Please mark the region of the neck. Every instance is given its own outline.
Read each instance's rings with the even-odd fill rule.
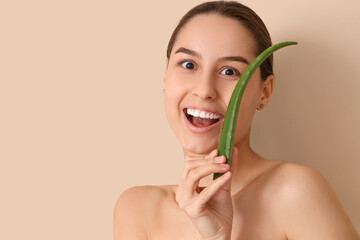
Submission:
[[[243,143],[238,144],[235,146],[238,150],[238,158],[233,160],[237,163],[233,165],[231,169],[232,174],[231,191],[232,195],[242,190],[253,178],[256,173],[258,164],[262,161],[262,158],[254,152],[251,148],[248,140]]]

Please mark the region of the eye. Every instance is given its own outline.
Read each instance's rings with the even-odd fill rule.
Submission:
[[[180,64],[184,67],[184,68],[192,70],[193,69],[195,69],[195,64],[189,61],[185,61]]]
[[[226,68],[222,70],[221,73],[222,74],[230,76],[235,75],[239,74],[237,73],[239,72],[231,68]]]

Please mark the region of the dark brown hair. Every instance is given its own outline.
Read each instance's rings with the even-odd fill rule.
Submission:
[[[239,21],[242,25],[246,27],[248,31],[252,34],[255,41],[254,45],[255,47],[255,56],[259,55],[261,52],[272,45],[270,35],[265,25],[259,16],[252,10],[246,6],[234,1],[213,1],[209,2],[206,2],[196,6],[186,13],[180,21],[172,34],[168,44],[167,51],[167,57],[169,60],[175,42],[180,31],[186,23],[187,23],[193,18],[198,15],[205,14],[212,14],[210,13],[218,14],[222,16],[231,18]],[[273,57],[272,55],[260,65],[261,77],[264,81],[268,76],[273,74]]]

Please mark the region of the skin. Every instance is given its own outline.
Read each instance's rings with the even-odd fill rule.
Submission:
[[[205,109],[224,115],[233,89],[240,75],[224,75],[227,68],[235,69],[240,73],[244,71],[248,64],[242,61],[224,60],[227,56],[240,56],[250,62],[255,58],[253,39],[251,35],[240,23],[235,20],[214,14],[195,16],[180,32],[168,61],[164,81],[166,114],[171,127],[182,145],[184,153],[184,167],[183,174],[178,185],[160,186],[141,186],[128,189],[119,198],[114,209],[114,239],[202,239],[215,240],[244,239],[248,240],[289,239],[309,240],[314,239],[336,239],[353,240],[360,239],[333,191],[322,175],[312,168],[281,161],[267,160],[256,154],[249,145],[249,139],[252,119],[261,104],[268,105],[273,91],[273,76],[269,76],[265,81],[261,79],[259,68],[252,76],[245,91],[238,118],[233,157],[231,166],[224,165],[225,157],[217,157],[217,146],[221,128],[221,124],[204,133],[195,133],[186,126],[183,109],[189,107]],[[215,172],[222,172],[226,174],[214,181],[211,176]],[[188,49],[193,52],[179,50],[183,48]]]

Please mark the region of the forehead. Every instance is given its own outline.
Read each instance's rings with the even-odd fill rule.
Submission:
[[[180,30],[173,48],[173,51],[180,47],[184,47],[189,48],[209,57],[236,55],[241,55],[251,60],[255,58],[254,49],[255,44],[251,34],[238,20],[216,14],[204,14],[196,16],[192,19]]]

